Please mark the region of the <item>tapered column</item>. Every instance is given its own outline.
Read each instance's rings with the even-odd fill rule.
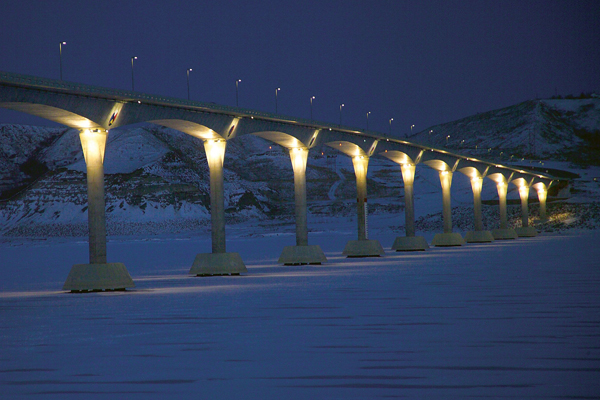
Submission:
[[[442,189],[443,208],[442,212],[443,220],[443,234],[435,234],[432,244],[435,246],[459,246],[465,244],[464,240],[460,234],[452,232],[451,200],[451,187],[453,172],[446,170],[439,171],[439,175]]]
[[[440,171],[439,174],[442,189],[443,205],[443,233],[452,233],[452,226],[451,203],[451,194],[452,172],[448,171]]]
[[[413,192],[414,185],[415,165],[411,164],[402,164],[401,168],[404,186],[405,212],[405,231],[406,237],[411,237],[415,236],[414,191]]]
[[[356,156],[352,158],[356,178],[357,194],[357,213],[358,235],[358,240],[354,241],[349,241],[344,249],[343,254],[349,257],[365,257],[380,256],[384,255],[384,251],[380,243],[375,240],[368,240],[367,211],[367,174],[369,158],[366,156]]]
[[[539,202],[539,211],[540,219],[542,222],[547,221],[546,207],[547,193],[547,189],[546,189],[542,187],[538,187],[537,189],[537,193]]]
[[[528,201],[529,193],[529,187],[527,186],[523,186],[519,187],[519,192],[521,203],[521,211],[522,227],[528,227],[529,225]]]
[[[508,227],[507,210],[507,200],[506,202],[508,186],[506,181],[500,181],[496,183],[499,201],[499,219],[500,217],[499,229],[493,229],[492,233],[495,240],[500,240],[515,239],[518,237],[516,231]]]
[[[122,290],[135,286],[124,264],[120,263],[107,263],[105,202],[104,193],[104,171],[103,166],[106,143],[108,132],[100,129],[84,130],[79,133],[87,171],[88,217],[89,241],[89,264],[77,264],[73,266],[62,289],[80,292],[102,290]]]
[[[535,228],[529,226],[528,198],[529,196],[529,186],[525,185],[521,185],[518,190],[521,202],[521,211],[522,227],[515,229],[519,237],[530,237],[537,236],[537,232]]]
[[[429,248],[429,246],[425,238],[415,236],[414,197],[414,179],[416,167],[414,164],[401,164],[401,168],[403,180],[404,188],[405,214],[405,237],[397,237],[392,245],[392,249],[398,251],[412,251],[425,250]]]
[[[480,177],[475,177],[471,179],[471,184],[473,193],[474,203],[474,227],[475,231],[482,231],[483,229],[482,212],[481,195],[483,179]]]
[[[105,208],[104,185],[104,170],[103,165],[105,149],[108,132],[104,131],[94,132],[87,130],[80,132],[80,137],[87,170],[88,217],[89,241],[89,260],[90,264],[102,264],[107,262],[106,251],[106,227]]]
[[[306,188],[306,166],[308,155],[308,150],[303,148],[290,149],[290,154],[294,175],[295,201],[296,235],[296,246],[308,246],[307,211]]]
[[[295,202],[296,234],[296,246],[288,246],[284,247],[278,262],[286,265],[301,264],[319,264],[328,261],[319,245],[308,246],[307,210],[306,179],[306,167],[308,155],[308,149],[304,148],[290,148],[290,155],[294,176]]]
[[[226,140],[222,139],[211,139],[204,142],[205,151],[209,168],[210,182],[210,188],[212,236],[212,253],[202,253],[197,255],[190,270],[190,274],[199,276],[222,275],[238,275],[243,272],[247,272],[247,269],[238,253],[226,253],[226,247],[225,224],[224,201],[224,184],[223,169],[226,146]]]
[[[211,216],[212,232],[212,253],[226,253],[225,219],[224,210],[224,187],[223,166],[227,142],[221,138],[214,140],[208,140],[204,142],[204,146],[209,167],[210,183]]]
[[[471,184],[473,193],[474,205],[474,231],[467,232],[465,235],[465,241],[468,243],[482,243],[495,241],[490,231],[484,230],[482,218],[482,210],[481,195],[483,182],[483,178],[480,176],[475,176],[471,178]]]
[[[500,225],[500,229],[508,229],[507,210],[507,203],[506,201],[508,185],[504,182],[499,182],[497,185],[497,190],[499,198],[499,203]]]
[[[367,240],[368,236],[367,217],[368,219],[367,208],[367,174],[369,158],[362,156],[357,156],[352,158],[356,178],[357,194],[357,212],[358,234],[358,240]]]

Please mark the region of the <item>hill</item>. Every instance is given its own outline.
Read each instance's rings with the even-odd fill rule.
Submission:
[[[600,174],[599,162],[600,99],[563,99],[530,101],[433,127],[413,136],[411,140],[485,158],[545,170],[572,178],[570,206],[556,209],[556,213],[565,216],[555,228],[560,229],[574,215],[594,222],[597,207],[578,208],[577,204],[598,201]],[[149,124],[110,131],[105,160],[107,228],[110,235],[154,234],[186,231],[207,232],[210,224],[208,168],[201,141],[181,132]],[[77,130],[7,125],[0,125],[0,236],[9,237],[86,236],[87,230],[85,165]],[[229,142],[225,162],[225,192],[227,223],[271,224],[277,230],[293,231],[293,176],[288,151],[249,134]],[[308,162],[307,181],[310,227],[320,220],[325,230],[335,218],[336,223],[355,219],[356,195],[351,160],[332,149],[324,148],[311,151]],[[369,166],[369,212],[399,232],[403,226],[403,186],[398,166],[385,159],[373,157]],[[437,172],[419,165],[415,184],[416,214],[420,230],[437,229],[441,218],[441,198]],[[458,229],[468,229],[472,224],[472,195],[468,178],[456,173],[452,187],[452,200],[455,211],[454,220]],[[496,191],[494,185],[486,180],[482,196],[491,206],[485,207],[488,225],[496,221]],[[510,213],[513,225],[519,223],[518,204]],[[508,197],[517,204],[518,193],[512,187]],[[593,228],[594,224],[571,224]],[[532,193],[529,200],[535,204],[536,196]],[[533,216],[538,210],[532,205]]]
[[[479,114],[429,128],[412,136],[411,140],[436,147],[445,148],[503,162],[525,159],[565,161],[578,165],[600,165],[600,97],[587,99],[565,99],[531,100],[512,106]]]

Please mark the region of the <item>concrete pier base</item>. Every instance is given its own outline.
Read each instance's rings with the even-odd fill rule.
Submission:
[[[377,257],[384,256],[385,254],[384,250],[379,241],[366,239],[367,240],[352,240],[348,242],[342,254],[348,257]]]
[[[495,240],[505,240],[516,239],[518,236],[515,230],[513,229],[508,228],[506,229],[494,229],[492,230],[492,234]]]
[[[225,275],[237,275],[248,272],[246,267],[239,253],[202,253],[197,255],[189,272],[190,274],[200,276]]]
[[[328,261],[319,245],[311,245],[309,246],[285,246],[279,258],[278,263],[286,265],[315,264],[320,264]]]
[[[79,264],[73,265],[64,285],[62,290],[69,290],[73,292],[102,291],[103,290],[124,290],[135,286],[132,279],[123,263],[98,263],[96,264]]]
[[[466,233],[464,238],[465,242],[470,243],[486,243],[494,241],[494,237],[491,231],[485,230],[479,231],[470,231]]]
[[[405,236],[403,237],[397,237],[394,242],[392,246],[392,250],[399,251],[423,251],[429,249],[429,246],[425,238],[421,236]]]
[[[450,232],[445,233],[439,233],[435,235],[432,241],[432,245],[435,246],[440,247],[461,246],[465,244],[463,237],[458,233]]]
[[[524,227],[516,228],[515,231],[517,233],[518,237],[536,237],[537,235],[537,231],[535,227],[527,226],[528,227]]]

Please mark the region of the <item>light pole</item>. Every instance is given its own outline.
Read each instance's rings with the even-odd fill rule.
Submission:
[[[410,130],[411,128],[411,135],[412,137],[412,132],[415,125],[413,125],[415,124],[411,125]]]
[[[392,124],[393,118],[390,118],[389,123],[389,133],[391,137],[392,134]]]
[[[311,96],[310,99],[310,118],[312,122],[313,119],[313,101],[315,98],[315,96]]]
[[[450,135],[447,135],[446,138],[446,146],[448,146],[448,140],[450,137]]]
[[[192,72],[192,69],[190,68],[186,70],[187,74],[187,88],[188,100],[190,100],[190,91],[189,74],[191,70]]]
[[[138,59],[138,57],[134,56],[132,58],[131,56],[131,61],[132,79],[132,91],[134,91],[134,60]]]
[[[62,80],[62,45],[66,45],[66,42],[62,41],[64,42],[59,42],[59,50],[60,68],[60,80]]]
[[[369,116],[371,113],[372,112],[367,112],[366,115],[366,129],[369,130]]]
[[[276,102],[275,100],[276,106],[276,115],[278,112],[278,92],[282,89],[278,88],[275,91],[275,98]]]
[[[341,128],[342,122],[342,109],[344,106],[344,104],[340,104],[340,121],[339,125]]]
[[[238,103],[239,95],[238,97],[239,91],[239,84],[241,81],[241,79],[236,79],[235,83],[236,87],[236,107],[240,106],[239,105],[239,101]]]

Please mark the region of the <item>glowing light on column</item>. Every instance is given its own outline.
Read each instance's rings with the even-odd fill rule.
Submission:
[[[106,142],[108,131],[99,129],[85,129],[80,132],[80,138],[85,161],[86,161],[86,165],[99,165],[103,164]]]

